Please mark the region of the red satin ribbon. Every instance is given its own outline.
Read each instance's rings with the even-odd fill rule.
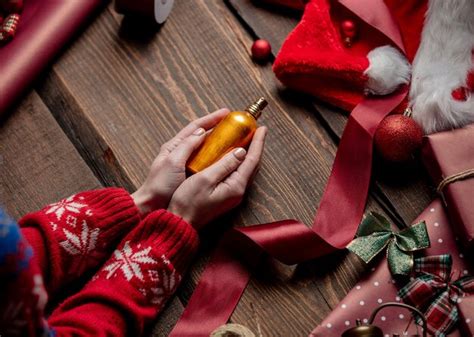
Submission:
[[[363,214],[367,198],[372,166],[373,138],[376,129],[381,120],[398,106],[406,96],[408,89],[404,88],[393,95],[381,97],[368,97],[355,107],[350,116],[339,145],[331,174],[312,228],[296,220],[287,220],[229,230],[223,237],[204,272],[183,314],[170,335],[174,337],[179,336],[207,337],[214,329],[228,321],[249,281],[250,277],[249,265],[257,265],[265,253],[286,264],[295,264],[325,255],[337,249],[343,249],[353,239]],[[403,50],[399,32],[388,13],[383,1],[371,1],[370,5],[360,6],[361,0],[341,0],[341,3],[386,35]],[[383,20],[372,14],[378,10],[382,14]]]

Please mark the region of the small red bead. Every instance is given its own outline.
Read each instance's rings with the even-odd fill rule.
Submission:
[[[252,44],[251,50],[252,58],[256,61],[260,62],[267,61],[269,58],[271,54],[271,46],[270,44],[267,40],[259,39]]]
[[[357,32],[357,28],[355,22],[351,20],[344,20],[341,24],[341,29],[344,36],[344,37],[353,38],[355,37]]]
[[[460,87],[458,88],[453,90],[451,94],[453,99],[457,100],[458,101],[466,101],[467,99],[467,89],[464,87]]]

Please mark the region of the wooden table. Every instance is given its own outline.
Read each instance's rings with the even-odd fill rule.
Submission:
[[[270,129],[261,169],[243,205],[222,222],[222,227],[232,225],[242,226],[289,218],[298,218],[309,225],[323,191],[348,114],[327,106],[308,96],[286,90],[278,84],[270,65],[254,65],[248,53],[255,37],[269,39],[276,54],[287,35],[297,23],[301,13],[259,5],[248,0],[177,1],[169,20],[154,34],[146,34],[139,25],[116,14],[111,5],[103,9],[83,32],[67,49],[2,123],[0,127],[0,199],[15,218],[77,191],[105,186],[122,186],[132,192],[143,181],[149,165],[162,144],[190,121],[220,107],[240,109],[259,96],[264,95],[270,103],[259,122]],[[354,256],[342,253],[290,268],[268,261],[251,281],[231,320],[246,325],[259,336],[304,336],[332,310],[362,274],[364,267]],[[410,221],[426,206],[432,197],[424,171],[417,164],[407,170],[397,169],[387,172],[386,166],[376,166],[367,209],[376,209],[395,219]],[[191,295],[214,241],[206,239],[202,250],[185,281],[159,318],[152,332],[152,336],[166,336],[177,320]]]

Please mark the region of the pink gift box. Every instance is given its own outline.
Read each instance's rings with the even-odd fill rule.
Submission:
[[[402,302],[397,294],[398,289],[389,271],[385,254],[382,253],[371,272],[362,279],[348,294],[331,313],[326,319],[311,332],[310,337],[340,337],[343,332],[349,328],[354,327],[357,318],[366,323],[371,314],[378,305],[388,302]],[[464,274],[472,272],[458,246],[458,241],[452,232],[441,201],[436,199],[414,222],[425,220],[432,246],[422,252],[425,256],[432,255],[451,254],[453,259],[453,270],[455,275],[460,272]],[[402,337],[405,332],[409,336],[422,332],[420,327],[413,323],[409,324],[412,317],[409,311],[399,308],[393,308],[389,307],[380,311],[373,324],[382,328],[384,335],[391,336],[398,333]],[[455,331],[448,336],[467,336]]]

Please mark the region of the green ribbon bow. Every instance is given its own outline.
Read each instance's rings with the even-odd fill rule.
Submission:
[[[389,268],[392,275],[409,275],[413,266],[413,252],[430,247],[430,242],[425,222],[422,221],[400,231],[393,231],[390,222],[383,216],[375,212],[370,212],[362,221],[359,227],[355,239],[350,242],[347,249],[359,256],[365,263],[368,263],[383,250],[387,247],[387,256]]]

